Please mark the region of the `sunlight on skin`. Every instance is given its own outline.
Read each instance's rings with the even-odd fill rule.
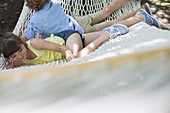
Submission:
[[[105,8],[106,11],[108,11],[108,8]]]
[[[100,37],[91,43],[83,49],[81,50],[78,56],[78,57],[82,57],[87,55],[88,54],[92,52],[97,48],[105,41],[109,39],[109,35],[108,32],[105,32],[101,34]]]
[[[127,26],[127,27],[131,27],[130,26],[135,24],[141,21],[144,21],[144,16],[140,14],[137,14],[133,17],[131,17],[125,20],[121,21],[120,21],[114,24],[123,24]]]
[[[139,19],[144,21],[144,16],[140,14],[136,14],[135,17]]]
[[[94,43],[89,44],[86,48],[85,48],[81,51],[80,52],[78,56],[78,57],[82,57],[87,55],[93,51],[93,48],[95,48]]]
[[[73,54],[76,58],[78,55],[79,50],[78,52],[79,48],[78,50],[79,47],[78,44],[73,44]]]
[[[95,48],[94,44],[92,43],[90,44],[89,45],[90,48]]]
[[[128,1],[132,1],[130,0],[117,0],[113,2],[112,2],[102,10],[104,14],[104,18],[106,18],[113,12],[119,9],[122,5]]]

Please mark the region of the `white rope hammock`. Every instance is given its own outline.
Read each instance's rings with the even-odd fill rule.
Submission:
[[[169,35],[169,31],[160,30],[149,26],[144,23],[140,23],[131,27],[129,33],[116,39],[111,39],[98,48],[96,51],[83,58],[73,60],[72,62],[57,64],[60,62],[55,62],[47,64],[32,66],[20,67],[13,70],[6,70],[0,77],[0,111],[4,113],[11,113],[15,112],[20,113],[54,113],[57,111],[61,113],[103,113],[128,113],[169,113],[170,99],[169,97],[170,93],[170,69],[169,71],[170,63],[170,38],[165,36]],[[164,36],[158,32],[161,32],[165,34]],[[153,32],[156,35],[153,37]]]
[[[149,25],[143,22],[138,23],[130,27],[130,32],[125,35],[120,36],[114,39],[111,39],[102,44],[100,47],[93,52],[86,56],[82,58],[78,58],[73,60],[69,62],[66,62],[66,60],[63,60],[55,61],[51,63],[43,64],[39,65],[23,66],[13,69],[3,70],[0,72],[1,75],[12,72],[19,71],[26,71],[26,72],[31,70],[31,71],[35,70],[35,71],[39,70],[43,68],[44,69],[48,67],[57,67],[69,65],[80,64],[97,61],[108,58],[114,58],[130,54],[138,53],[150,51],[157,50],[170,47],[170,39],[168,36],[170,35],[170,31],[166,30],[164,30],[149,26]],[[166,58],[166,53],[165,56]]]
[[[80,16],[93,13],[98,11],[102,9],[111,2],[116,1],[114,0],[58,0],[61,4],[64,11],[65,12],[70,15],[73,16]],[[20,29],[24,26],[25,22],[29,21],[29,20],[34,12],[33,10],[29,9],[24,5],[19,19],[13,32],[14,34],[19,35],[19,33]],[[130,1],[132,2],[127,2],[122,8],[118,10],[111,15],[110,16],[107,20],[111,20],[116,18],[120,16],[125,13],[132,11],[140,7],[140,3],[136,1]],[[51,0],[54,2],[57,0]]]
[[[111,2],[116,1],[114,0],[59,0],[62,6],[64,11],[68,14],[74,16],[80,16],[93,13],[94,12],[98,11],[102,9]],[[34,12],[34,11],[30,9],[24,4],[23,8],[18,21],[13,31],[13,32],[15,35],[19,35],[20,32],[23,32],[22,29],[23,28],[25,23],[29,21]],[[140,3],[137,1],[130,1],[132,2],[128,2],[125,4],[118,10],[112,14],[107,19],[107,20],[111,20],[116,18],[120,16],[125,13],[132,11],[140,7]],[[2,58],[0,58],[0,65],[1,69],[3,68],[4,64],[4,59]],[[57,0],[51,0],[54,2]],[[65,60],[61,61],[64,62],[65,62]]]
[[[169,38],[167,36],[169,35],[169,31],[158,29],[154,28],[156,29],[156,33],[155,31],[152,27],[142,22],[134,26],[137,26],[135,27],[131,26],[131,32],[124,36],[120,36],[119,38],[113,39],[108,41],[100,47],[97,50],[86,57],[84,58],[77,59],[66,64],[74,63],[79,64],[79,63],[91,61],[91,60],[99,57],[99,54],[109,54],[108,56],[112,57],[111,52],[113,52],[112,54],[115,54],[116,50],[119,52],[120,52],[119,47],[122,47],[123,49],[134,48],[134,43],[136,46],[138,42],[139,46],[140,44],[145,43],[149,43],[151,42],[159,36],[164,40],[165,37],[166,39],[166,41],[164,42],[168,43],[169,42]],[[80,16],[92,13],[100,10],[110,3],[111,2],[115,0],[59,0],[63,8],[63,9],[67,14],[76,16]],[[19,35],[20,30],[22,29],[25,23],[25,22],[29,21],[29,20],[34,12],[34,11],[25,6],[25,4],[24,3],[23,9],[20,16],[15,28],[13,32],[14,34]],[[125,4],[118,10],[111,15],[106,19],[110,20],[114,19],[120,16],[125,13],[132,11],[140,7],[140,3],[137,1],[130,1]],[[148,50],[152,50],[149,48],[155,48],[155,46],[151,45],[147,47],[147,49],[144,48],[144,44],[139,50],[136,49],[132,51],[128,51],[128,54],[133,53],[140,52],[140,50],[144,51]],[[66,63],[66,60],[62,60],[52,63],[44,64],[40,66],[41,65],[35,66],[37,67],[45,67],[53,64],[58,65],[62,63]],[[137,35],[138,37],[139,38],[133,39],[132,43],[126,42],[126,40],[131,38],[133,35]],[[124,37],[121,43],[115,42],[115,41],[120,39],[120,37]],[[140,30],[137,33],[132,35],[132,33],[133,32],[136,30],[137,27]],[[0,67],[2,68],[3,64],[4,66],[3,59],[3,58],[1,58]],[[28,67],[26,66],[22,67],[20,67],[14,70],[19,70],[23,68]],[[162,48],[161,47],[163,46],[164,48],[164,44],[160,43],[160,47],[156,49]],[[106,51],[108,47],[115,48],[112,50],[110,49],[108,49],[109,51]],[[148,38],[149,39],[151,38],[150,42],[148,42]],[[142,43],[141,41],[139,37],[141,37],[142,39]],[[54,3],[57,0],[53,0]],[[159,33],[158,35],[154,35],[157,33]],[[29,67],[34,67],[34,66],[27,66]],[[116,43],[118,43],[117,45],[116,47]],[[5,73],[7,70],[4,71]],[[146,34],[145,35],[145,36],[142,35]],[[3,73],[3,70],[2,72],[0,73]],[[142,26],[144,27],[139,27]]]
[[[69,62],[62,60],[40,65],[28,66],[24,66],[13,69],[3,70],[0,71],[0,111],[4,113],[57,113],[55,112],[64,113],[120,113],[169,113],[170,99],[169,97],[170,93],[170,46],[170,31],[154,28],[143,22],[141,22],[130,27],[130,32],[129,33],[107,41],[100,46],[100,47],[90,54],[84,57],[73,60]],[[87,0],[83,3],[84,0],[61,0],[62,6],[67,13],[71,15],[81,15],[91,13],[99,10],[108,4],[112,0]],[[24,5],[21,15],[13,32],[17,35],[19,35],[19,31],[23,26],[26,21],[28,21],[34,11],[30,10]],[[113,18],[116,18],[122,14],[140,7],[140,3],[133,1],[124,5],[121,9],[114,13]],[[112,17],[107,18],[112,20]]]
[[[127,35],[123,36],[118,37],[120,38],[112,39],[108,41],[100,47],[94,52],[87,56],[86,57],[74,60],[68,63],[66,63],[66,60],[62,60],[51,63],[41,65],[33,66],[25,66],[10,70],[4,70],[0,72],[2,75],[2,73],[6,73],[8,71],[12,71],[12,72],[17,70],[19,71],[23,70],[27,70],[28,67],[32,69],[43,68],[56,65],[63,65],[67,64],[68,65],[72,63],[73,64],[79,64],[91,61],[93,61],[93,59],[97,60],[99,57],[103,60],[106,56],[112,57],[126,54],[137,53],[143,51],[155,49],[159,49],[166,45],[169,45],[169,38],[167,36],[169,35],[169,31],[154,28],[142,22],[141,22],[129,28],[132,30]],[[60,0],[62,6],[64,11],[68,14],[76,16],[79,16],[95,12],[100,10],[114,0]],[[29,20],[34,12],[34,11],[25,6],[25,3],[24,5],[20,17],[13,32],[14,34],[19,35],[20,30],[21,30],[25,23],[25,22],[29,21]],[[123,5],[120,9],[115,12],[108,18],[109,20],[114,19],[125,13],[132,11],[140,7],[140,3],[137,1],[130,1]],[[158,40],[161,36],[161,40],[165,40],[165,42],[163,43],[159,43],[159,48],[158,47],[157,42],[154,47],[154,45],[149,45],[149,43],[154,43],[154,39]],[[144,43],[148,44],[148,45],[145,50],[145,45],[143,45],[139,47],[139,51],[134,45],[139,45]],[[3,58],[1,58],[0,66],[2,69],[3,63]],[[124,37],[122,39],[121,41],[116,41],[121,39],[122,38],[119,37]],[[122,52],[123,50],[127,50],[127,52]],[[105,56],[100,56],[100,54],[104,54]],[[135,32],[137,29],[138,28],[139,32]],[[128,39],[131,39],[131,43],[130,43]],[[168,43],[168,44],[164,44],[164,43]],[[55,0],[52,1],[55,2]],[[158,33],[157,35],[155,34]],[[134,38],[131,37],[136,37]],[[132,50],[130,49],[133,48]]]

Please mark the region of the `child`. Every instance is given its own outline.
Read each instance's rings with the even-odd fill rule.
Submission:
[[[103,29],[100,35],[97,39],[93,41],[80,51],[77,56],[75,56],[73,55],[71,50],[66,46],[65,45],[65,41],[61,38],[51,35],[51,37],[44,39],[36,39],[38,38],[32,39],[30,40],[25,43],[17,36],[11,33],[7,33],[3,34],[0,35],[0,51],[6,59],[10,60],[15,63],[13,63],[7,62],[6,65],[7,68],[12,68],[25,64],[40,64],[50,62],[57,60],[66,58],[66,59],[70,61],[76,57],[82,57],[92,52],[93,51],[105,41],[109,39],[111,36],[112,35],[117,36],[125,34],[128,32],[128,28],[126,26],[122,25],[115,25],[108,28],[104,29]],[[75,35],[80,38],[80,36],[78,33],[74,33],[71,35]],[[81,42],[84,43],[88,43],[86,42]]]
[[[74,18],[68,15],[65,12],[64,13],[60,4],[57,0],[55,0],[55,2],[48,0],[24,0],[26,1],[26,5],[31,9],[35,10],[36,11],[33,15],[29,21],[27,28],[24,30],[24,34],[22,35],[26,35],[21,37],[24,39],[28,39],[28,40],[35,37],[37,33],[42,34],[40,35],[44,38],[46,38],[50,36],[50,34],[54,34],[56,36],[61,32],[63,31],[70,30],[78,31],[81,34],[92,32],[100,31],[104,28],[108,27],[114,24],[119,21],[124,20],[135,15],[136,13],[140,8],[127,14],[122,15],[122,16],[115,20],[102,22],[105,19],[113,12],[119,9],[122,5],[128,1],[132,1],[130,0],[117,0],[111,3],[99,12],[88,15],[81,17],[74,17]]]
[[[74,33],[73,31],[77,32],[77,33],[81,34],[82,40],[87,40],[87,36],[91,43],[93,40],[98,38],[100,34],[100,32],[96,32],[96,31],[100,31],[104,28],[110,26],[114,24],[123,24],[129,27],[130,26],[143,20],[140,16],[140,18],[137,17],[137,20],[133,18],[136,14],[141,8],[137,9],[136,10],[121,16],[117,19],[110,21],[100,22],[103,20],[107,17],[113,12],[117,10],[120,7],[126,2],[132,0],[117,0],[111,3],[99,12],[88,15],[86,15],[82,17],[75,17],[75,19],[63,12],[63,11],[59,2],[53,2],[49,0],[24,0],[26,1],[26,5],[31,9],[35,10],[36,12],[34,13],[25,29],[23,35],[21,32],[20,38],[23,40],[28,40],[35,37],[38,34],[40,34],[40,37],[46,38],[50,36],[50,34],[53,34],[62,38],[65,40],[66,44],[71,50],[76,50],[74,51],[76,52],[72,51],[75,56],[82,49],[83,45],[82,46],[81,41],[79,38],[75,38],[74,37],[70,35]],[[141,7],[143,7],[151,14],[152,14],[148,4],[146,4]],[[80,47],[76,47],[76,49],[72,49],[73,47],[73,43],[77,44]],[[159,27],[159,25],[154,23],[150,23],[155,26]],[[88,42],[85,46],[89,44]],[[73,37],[73,38],[69,38],[69,37]],[[148,23],[150,22],[145,22]]]
[[[36,0],[26,0],[28,6],[32,9],[36,10],[36,11],[27,25],[25,31],[24,29],[25,34],[22,35],[21,39],[26,40],[33,38],[37,33],[41,34],[44,38],[49,37],[48,35],[53,34],[60,37],[64,39],[66,43],[66,46],[72,51],[74,56],[78,56],[78,54],[82,48],[86,46],[93,41],[97,39],[100,35],[100,31],[96,32],[84,33],[84,32],[79,25],[74,19],[67,15],[63,12],[59,3],[54,3],[51,1],[42,0],[42,1],[37,0],[34,3],[32,2]],[[140,8],[129,14],[124,14],[127,16],[121,17],[120,17],[118,22],[114,21],[115,24],[122,24],[128,26],[128,27],[141,21],[145,21],[147,23],[155,26],[158,27],[160,26],[158,21],[153,17],[152,13],[148,4],[144,4],[144,8],[149,11],[147,12],[142,8],[143,9]],[[106,8],[114,10],[110,7],[116,2],[117,4],[120,3],[128,1],[126,0],[115,0],[117,1],[113,2],[101,11],[99,12],[103,12],[104,15],[108,13],[104,13]],[[58,15],[66,15],[64,16],[59,18]],[[99,17],[103,19],[103,16]],[[123,20],[122,18],[126,18],[125,17],[127,18]],[[93,18],[92,20],[97,20]],[[92,15],[96,15],[97,14],[92,14]],[[135,11],[135,16],[134,14]],[[84,43],[81,42],[83,41]],[[90,17],[91,18],[91,14]]]
[[[58,59],[53,59],[55,58],[62,59],[65,54],[67,60],[69,61],[75,58],[85,56],[93,51],[105,41],[109,39],[111,37],[110,34],[117,36],[124,34],[128,32],[128,30],[126,26],[128,26],[128,27],[141,21],[143,21],[147,23],[155,26],[159,26],[159,22],[151,15],[146,12],[145,10],[141,9],[140,9],[135,16],[122,21],[117,22],[118,25],[114,25],[110,27],[106,28],[105,27],[102,31],[84,34],[82,34],[77,31],[73,30],[69,30],[63,31],[58,34],[60,36],[64,39],[64,41],[61,45],[61,43],[57,43],[59,41],[54,41],[55,43],[53,43],[48,41],[47,42],[48,38],[46,40],[38,39],[31,39],[31,40],[27,42],[27,46],[25,46],[24,42],[23,44],[20,38],[18,38],[18,41],[16,40],[17,37],[11,34],[9,35],[2,35],[0,39],[1,39],[1,52],[4,56],[5,58],[10,59],[11,59],[14,63],[15,64],[9,64],[9,62],[7,62],[7,68],[17,67],[18,66],[24,64],[22,63],[16,63],[15,62],[24,62],[28,64],[32,61],[36,62],[34,61],[36,58],[38,63],[43,63],[53,61]],[[52,55],[53,58],[50,61],[49,58],[42,57],[43,54],[38,51],[43,51],[41,50],[46,51],[50,50],[50,51],[50,55],[52,53],[51,51],[55,51],[63,54]],[[40,58],[46,58],[41,62],[39,62]],[[15,39],[15,40],[10,42],[11,39]],[[46,54],[44,55],[47,56],[51,56],[47,54]],[[63,44],[66,43],[66,46]],[[34,64],[35,63],[30,63],[30,64]],[[16,38],[12,38],[12,37],[16,37]],[[60,38],[60,42],[62,42],[61,40]],[[47,53],[49,52],[45,52],[43,53]]]
[[[7,35],[3,35],[1,39],[1,52],[4,56],[5,58],[10,59],[15,63],[11,65],[7,61],[7,68],[10,68],[18,66],[15,62],[24,62],[28,64],[30,60],[30,62],[35,62],[34,60],[36,59],[38,63],[43,63],[52,61],[57,60],[56,57],[58,58],[58,54],[56,55],[51,55],[53,57],[50,61],[49,58],[45,58],[42,62],[39,62],[40,58],[44,58],[42,52],[41,55],[39,51],[46,51],[50,50],[50,51],[50,55],[52,53],[51,51],[54,51],[62,53],[58,59],[62,59],[65,54],[67,60],[69,61],[75,58],[85,56],[93,51],[105,41],[109,39],[111,37],[110,35],[118,36],[124,34],[128,32],[128,30],[126,26],[128,26],[128,27],[141,21],[143,21],[154,26],[159,27],[159,22],[151,15],[147,13],[144,9],[140,9],[135,16],[132,17],[125,20],[120,21],[115,24],[119,24],[106,28],[105,27],[102,31],[89,33],[83,34],[85,33],[80,33],[79,31],[73,30],[72,29],[59,32],[58,35],[59,36],[63,38],[65,43],[66,43],[66,46],[62,44],[55,42],[57,43],[53,43],[46,40],[38,39],[31,39],[31,40],[27,42],[27,46],[24,46],[24,42],[23,44],[21,40],[17,42],[16,39],[13,43],[9,41],[12,39],[8,37],[16,37],[11,35],[13,34]],[[49,54],[45,54],[45,56],[50,56]],[[9,42],[10,45],[7,45],[8,43]],[[43,52],[45,53],[49,53],[49,52]],[[30,64],[34,64],[32,63],[30,63]]]
[[[159,22],[151,15],[147,13],[144,9],[140,9],[135,16],[122,21],[120,21],[116,24],[122,24],[120,25],[114,25],[110,27],[106,28],[105,27],[102,31],[84,34],[79,33],[78,31],[72,30],[68,30],[60,32],[58,35],[59,36],[63,38],[66,44],[66,46],[52,43],[48,42],[45,40],[37,39],[33,39],[27,42],[30,45],[35,49],[39,50],[37,51],[44,50],[50,50],[63,53],[61,54],[64,55],[65,55],[67,60],[71,60],[74,58],[81,57],[85,56],[93,51],[105,41],[109,39],[110,38],[109,33],[113,34],[115,36],[121,35],[127,33],[128,31],[127,27],[124,26],[128,26],[128,27],[141,21],[143,21],[147,23],[155,26],[159,26]],[[9,57],[16,51],[13,50],[13,46],[11,46],[12,52],[6,56],[5,53],[6,55],[5,51],[8,50],[9,47],[8,46],[4,49],[3,43],[4,44],[8,38],[7,39],[3,38],[1,38],[2,41],[1,50],[5,57],[9,59]],[[29,53],[28,56],[24,55],[22,57],[24,58],[21,60],[19,58],[19,61],[24,61],[26,58],[29,59],[34,60],[32,59],[39,57],[35,53],[30,50],[32,49],[28,49],[27,53]],[[9,62],[7,65],[8,68],[10,68],[14,66],[9,66]],[[14,62],[18,60],[17,59],[10,58],[11,59],[13,59]],[[17,46],[17,49],[19,49],[20,46]],[[52,61],[56,60],[57,59],[52,59]],[[60,57],[61,60],[64,57]],[[44,62],[50,62],[45,60]],[[17,52],[18,53],[20,51],[17,51]],[[16,66],[18,65],[13,65]]]
[[[82,56],[86,53],[85,50],[87,49],[82,50],[83,47],[88,46],[90,43],[96,43],[99,39],[100,41],[101,31],[97,32],[88,33],[84,34],[80,34],[78,31],[68,30],[57,34],[57,35],[65,40],[67,48],[68,47],[72,51],[74,56],[76,57],[77,56]],[[151,15],[147,13],[144,9],[140,9],[135,16],[132,17],[125,20],[120,21],[115,24],[117,24],[126,25],[124,26],[130,27],[130,26],[135,24],[141,21],[143,21],[147,23],[155,26],[159,26],[159,22]],[[120,27],[116,25],[114,25],[114,29],[118,29],[119,31],[123,30],[119,28]],[[109,28],[105,28],[102,30],[106,29],[110,29],[110,27]],[[73,33],[78,33],[76,34]],[[117,33],[116,31],[115,33]],[[97,44],[93,44],[95,45]],[[88,52],[87,53],[88,55]]]

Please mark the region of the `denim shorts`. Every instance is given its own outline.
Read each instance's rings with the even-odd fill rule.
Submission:
[[[84,39],[81,34],[77,31],[71,30],[67,30],[60,32],[54,35],[57,36],[58,36],[64,39],[65,41],[66,42],[70,35],[72,35],[74,33],[78,33],[80,36],[82,41],[83,47],[85,47],[84,44]]]

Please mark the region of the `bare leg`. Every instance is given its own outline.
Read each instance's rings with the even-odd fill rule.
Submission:
[[[92,52],[96,49],[105,41],[109,39],[109,36],[107,32],[102,33],[99,37],[100,38],[98,38],[89,44],[79,52],[78,57],[82,57],[87,55]],[[89,39],[91,38],[87,37],[85,38]],[[90,42],[87,40],[85,40],[89,42],[88,43]],[[99,33],[101,32],[96,32]],[[90,36],[89,34],[88,36]]]
[[[104,18],[106,18],[112,13],[117,10],[123,5],[125,4],[123,3],[127,3],[126,2],[131,0],[117,0],[113,2],[112,2],[103,9],[102,11],[104,15]]]
[[[66,42],[66,46],[70,49],[71,49],[72,53],[73,53],[74,57],[78,57],[79,52],[83,49],[83,46],[81,38],[79,34],[77,33],[73,33],[75,34],[70,35]],[[100,31],[98,32],[89,33],[85,34],[84,42],[86,43],[84,45],[86,46],[95,40],[100,36]]]
[[[139,8],[131,12],[124,14],[118,18],[114,20],[112,20],[113,25],[114,24],[120,21],[127,19],[136,15],[136,13],[142,8]]]
[[[86,33],[85,36],[84,40],[85,46],[86,46],[95,40],[100,36],[100,32],[102,31],[100,31],[96,32]]]
[[[127,26],[128,27],[129,27],[139,22],[144,20],[144,17],[141,15],[140,14],[136,14],[136,15],[125,20],[120,21],[114,24],[122,24]]]
[[[71,49],[72,52],[75,57],[77,57],[78,54],[80,50],[82,50],[83,47],[81,38],[79,34],[77,33],[73,33],[75,34],[70,35],[66,42],[66,46],[70,49]]]
[[[91,16],[92,17],[96,17],[92,19],[91,18],[91,22],[88,26],[84,27],[84,28],[86,32],[87,33],[97,31],[101,31],[103,28],[110,27],[110,26],[115,24],[120,21],[125,20],[136,15],[136,13],[142,8],[139,8],[131,12],[124,14],[118,18],[114,20],[102,22],[100,22],[101,20],[101,16],[103,16],[99,13],[97,17],[96,14],[97,14],[96,12],[95,16],[92,16],[92,13]],[[80,22],[83,23],[83,22],[84,21]]]
[[[87,30],[85,31],[89,32],[88,30],[92,30],[90,32],[93,31],[100,31],[104,28],[110,27],[110,26],[115,24],[119,22],[120,21],[125,20],[136,15],[136,13],[142,8],[139,8],[131,12],[124,14],[118,18],[114,20],[110,21],[101,22],[90,26],[87,28],[92,28]],[[95,18],[94,20],[96,20]]]
[[[108,32],[103,32],[105,33],[100,34],[99,38],[97,38],[100,32],[94,32],[94,34],[92,33],[86,34],[85,37],[86,35],[85,39],[85,43],[88,44],[88,45],[79,52],[78,57],[82,57],[87,55],[92,52],[96,49],[105,41],[109,39],[109,35]],[[125,20],[120,21],[115,24],[123,24],[129,27],[130,26],[135,24],[145,19],[144,18],[142,15],[138,14],[136,14],[136,15]],[[92,39],[89,37],[93,37]]]

